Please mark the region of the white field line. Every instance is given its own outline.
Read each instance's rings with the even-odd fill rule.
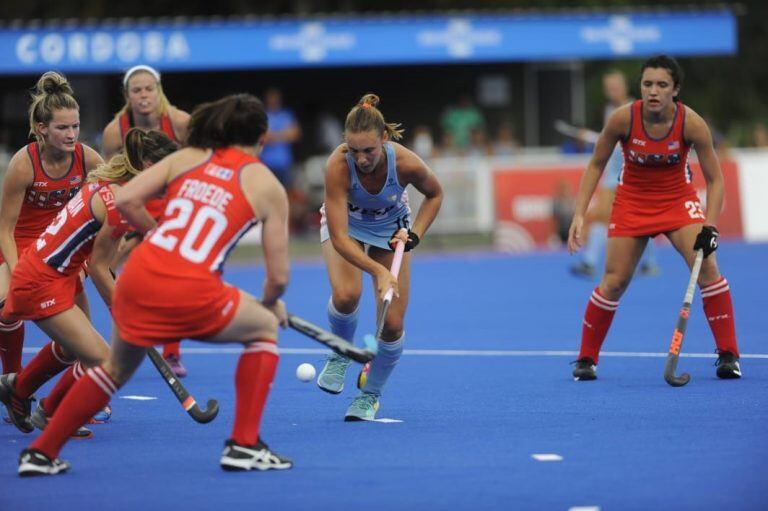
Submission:
[[[405,349],[403,355],[416,356],[494,357],[528,357],[532,356],[547,357],[578,357],[578,351],[558,350],[465,350],[443,349]],[[216,346],[206,347],[185,345],[182,350],[185,355],[210,354],[238,354],[242,353],[242,348],[234,346]],[[667,356],[667,352],[625,352],[605,351],[600,353],[600,357],[637,358],[663,358]],[[327,355],[331,350],[319,348],[284,348],[279,349],[281,355]],[[713,353],[681,353],[680,358],[709,358],[713,359],[718,356]],[[768,359],[768,354],[750,354],[742,353],[739,358],[746,359]],[[40,347],[26,347],[23,352],[33,354],[38,352]]]

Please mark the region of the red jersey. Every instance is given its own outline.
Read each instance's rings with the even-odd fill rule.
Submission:
[[[63,176],[58,178],[53,178],[48,175],[43,168],[39,144],[35,142],[27,145],[26,149],[32,163],[34,176],[32,185],[27,191],[14,232],[15,238],[36,238],[53,220],[57,214],[80,189],[85,181],[86,176],[84,150],[80,143],[76,144],[69,171]]]
[[[653,200],[661,196],[667,198],[678,197],[693,190],[691,182],[692,176],[688,163],[690,145],[686,143],[684,136],[685,108],[682,103],[677,102],[674,120],[666,136],[656,139],[650,136],[645,129],[642,117],[642,100],[636,100],[631,107],[631,124],[629,136],[621,142],[624,158],[624,167],[621,175],[617,193],[646,194],[653,194],[647,200]]]
[[[621,141],[624,158],[624,165],[618,185],[608,228],[608,236],[653,236],[674,231],[688,224],[701,223],[705,217],[692,182],[692,176],[688,163],[690,147],[684,137],[684,131],[686,111],[683,103],[677,102],[674,118],[667,134],[660,138],[653,138],[646,132],[642,117],[642,99],[631,104],[630,130],[626,139]]]
[[[113,233],[113,238],[118,238],[124,234],[128,224],[121,216],[115,207],[115,197],[107,182],[98,182],[87,184],[59,213],[56,218],[39,237],[30,252],[55,271],[65,275],[69,275],[80,271],[84,262],[90,257],[95,239],[103,223],[93,216],[91,202],[93,197],[98,194],[104,203],[107,210],[107,223],[116,227]]]
[[[260,161],[234,148],[217,149],[209,160],[178,176],[167,185],[165,197],[166,206],[157,226],[146,241],[136,249],[147,268],[164,268],[178,278],[204,273],[221,273],[226,257],[239,240],[257,222],[253,210],[240,187],[240,171],[244,166]]]
[[[142,346],[173,342],[183,338],[203,339],[216,334],[230,323],[239,306],[240,295],[237,289],[224,283],[220,276],[225,259],[241,237],[258,221],[240,186],[240,173],[243,167],[260,161],[232,147],[215,151],[208,160],[174,178],[166,188],[167,205],[156,227],[133,252],[116,284],[112,312],[119,331],[124,340]]]
[[[124,142],[127,133],[134,125],[132,114],[128,111],[124,111],[118,118],[121,138]],[[165,114],[160,117],[160,131],[164,132],[172,141],[179,142],[179,141],[174,131],[172,122],[169,115]]]

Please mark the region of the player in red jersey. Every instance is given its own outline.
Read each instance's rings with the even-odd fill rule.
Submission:
[[[29,245],[33,243],[64,206],[84,184],[87,172],[104,162],[95,150],[78,142],[80,125],[78,104],[65,77],[54,72],[47,72],[38,80],[29,109],[30,135],[37,139],[19,150],[11,159],[3,182],[2,203],[0,210],[0,304],[4,303],[11,274],[20,256]],[[0,314],[0,355],[3,373],[16,373],[21,367],[24,327],[21,321],[8,319]],[[71,362],[59,346],[48,352],[52,374],[60,372]],[[87,300],[79,283],[77,304],[87,312]]]
[[[49,396],[42,400],[30,420],[31,394],[54,375],[46,370],[48,354],[45,347],[16,375],[3,375],[0,379],[0,399],[7,407],[12,421],[22,432],[29,433],[36,426],[43,430],[66,392],[87,368],[106,361],[110,348],[92,325],[82,309],[75,306],[74,300],[83,263],[88,260],[88,272],[105,303],[110,308],[114,283],[109,265],[128,226],[115,208],[115,190],[138,174],[141,169],[157,162],[179,147],[160,131],[145,132],[133,128],[128,134],[124,151],[90,173],[86,184],[67,204],[34,243],[21,256],[12,274],[4,314],[13,319],[33,321],[59,345],[79,359],[58,383]],[[82,427],[74,435],[87,438],[91,433]]]
[[[620,141],[625,162],[610,218],[605,272],[598,287],[594,290],[588,303],[583,322],[581,348],[573,375],[576,380],[594,380],[601,347],[623,294],[630,282],[639,259],[650,237],[663,233],[691,267],[698,249],[702,249],[705,257],[698,280],[706,316],[715,339],[719,355],[716,374],[721,378],[741,378],[732,302],[727,280],[720,274],[715,255],[719,233],[715,227],[723,204],[724,182],[709,128],[701,116],[678,100],[683,75],[679,65],[672,57],[658,56],[649,59],[642,65],[640,86],[642,99],[616,110],[609,118],[598,140],[592,158],[583,175],[576,202],[576,212],[570,229],[568,244],[572,254],[582,245],[585,211],[615,144]],[[695,147],[707,186],[705,213],[692,185],[688,158],[691,147]]]
[[[122,146],[127,132],[133,126],[146,130],[161,130],[173,141],[180,142],[186,137],[189,114],[171,105],[163,91],[160,74],[156,69],[146,65],[139,65],[131,68],[123,75],[123,91],[126,101],[125,105],[105,128],[103,134],[103,151],[106,158],[118,152]],[[187,371],[181,362],[179,343],[172,343],[163,346],[163,356],[177,376],[182,377],[187,376]],[[156,199],[156,204],[146,204],[151,213],[154,208],[157,212],[156,219],[164,206],[161,199]],[[122,247],[117,259],[121,261],[135,244],[135,242]]]
[[[267,130],[267,117],[262,103],[251,95],[239,94],[197,107],[191,117],[187,147],[161,161],[123,188],[117,196],[117,208],[139,232],[153,231],[132,253],[116,285],[112,310],[116,327],[113,333],[111,358],[102,366],[91,368],[70,390],[43,434],[20,456],[19,475],[58,474],[70,466],[57,457],[66,439],[127,382],[152,346],[189,337],[212,343],[237,342],[244,346],[235,374],[236,398],[234,426],[219,463],[224,470],[288,469],[293,462],[270,451],[259,436],[262,414],[278,362],[277,327],[288,322],[284,303],[279,299],[288,283],[288,205],[285,190],[271,172],[257,158]],[[266,277],[261,300],[224,283],[221,274],[226,257],[240,238],[260,220],[263,224],[262,238],[266,268]],[[169,203],[158,225],[143,206],[148,198],[164,190]]]

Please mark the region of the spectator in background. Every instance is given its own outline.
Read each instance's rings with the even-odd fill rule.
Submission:
[[[498,156],[509,156],[515,154],[521,146],[515,135],[514,125],[510,121],[506,120],[501,122],[497,130],[495,139],[492,144],[492,154]]]
[[[616,188],[619,183],[624,166],[624,159],[620,144],[616,144],[605,168],[605,172],[601,180],[595,203],[590,209],[587,216],[588,230],[586,245],[579,262],[570,267],[571,274],[589,278],[596,276],[598,262],[606,248],[609,221],[614,201]],[[604,111],[605,122],[615,110],[633,101],[629,93],[625,76],[619,71],[613,70],[603,75],[603,92],[607,101]],[[654,244],[651,242],[646,245],[639,268],[638,273],[644,276],[657,276],[661,271],[656,261]],[[574,139],[594,149],[594,140],[587,130],[580,130],[580,135]]]
[[[575,203],[571,187],[568,181],[562,179],[556,184],[552,200],[552,216],[555,236],[561,247],[567,244],[569,230],[573,217],[575,209]]]
[[[768,128],[765,123],[759,122],[754,125],[752,136],[752,146],[760,148],[764,148],[768,147]]]
[[[472,157],[488,157],[491,153],[491,147],[487,138],[487,132],[483,126],[475,126],[470,133],[470,141],[466,151],[466,155]]]
[[[437,153],[441,157],[456,157],[464,155],[464,151],[456,145],[454,134],[443,130],[439,147]]]
[[[411,141],[411,149],[420,157],[425,160],[428,160],[435,156],[436,149],[431,129],[425,125],[418,125],[413,132],[413,137]]]
[[[290,188],[291,177],[290,173],[293,162],[293,154],[291,145],[301,139],[301,130],[292,111],[283,107],[282,92],[276,88],[268,88],[264,94],[264,103],[267,111],[269,126],[265,144],[260,159],[276,176],[286,189]]]
[[[470,96],[466,94],[460,97],[458,104],[447,107],[442,116],[441,125],[443,132],[451,135],[456,146],[460,149],[466,149],[470,143],[471,132],[474,128],[483,127],[485,123],[482,115],[479,109],[474,105]]]

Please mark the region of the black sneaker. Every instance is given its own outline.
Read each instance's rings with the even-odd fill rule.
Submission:
[[[27,448],[22,451],[19,457],[19,461],[18,474],[22,477],[45,475],[54,475],[65,472],[70,468],[70,464],[67,462],[58,458],[52,460],[42,453],[32,449]]]
[[[582,261],[580,263],[573,265],[569,268],[571,273],[576,276],[589,278],[593,278],[596,274],[596,270],[594,266],[588,263]]]
[[[245,471],[254,469],[263,471],[268,470],[281,470],[290,469],[293,465],[292,461],[269,450],[268,446],[259,438],[255,446],[243,446],[230,439],[225,442],[225,448],[219,463],[224,471]]]
[[[5,405],[12,423],[23,433],[30,433],[35,429],[30,420],[32,398],[21,399],[15,393],[15,387],[16,373],[11,373],[0,376],[0,401]]]
[[[585,357],[574,362],[575,366],[573,372],[574,381],[585,381],[597,379],[595,362],[591,358]]]
[[[716,372],[717,376],[722,379],[736,379],[741,378],[742,375],[739,362],[739,358],[729,352],[720,352],[716,363],[717,367]]]

